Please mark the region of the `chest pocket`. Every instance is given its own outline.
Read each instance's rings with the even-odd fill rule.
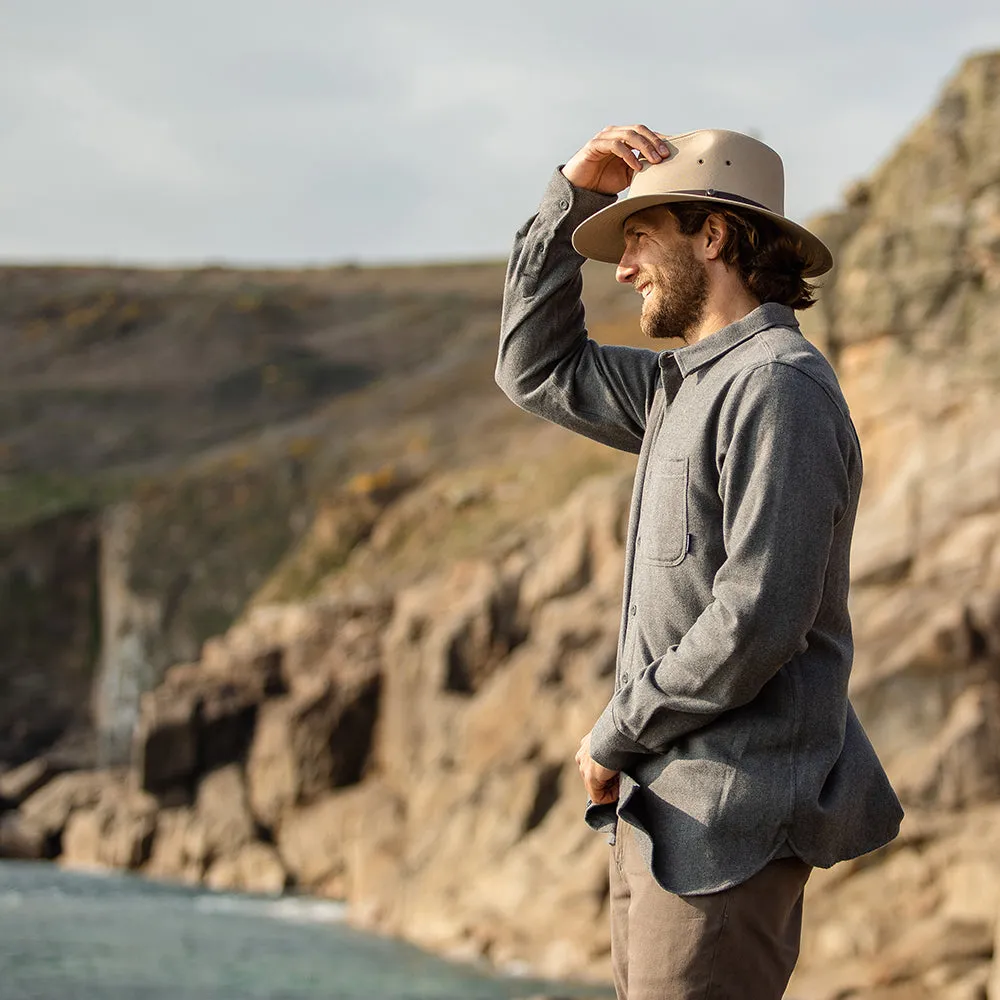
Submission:
[[[647,468],[643,488],[638,532],[637,557],[645,562],[674,567],[683,561],[688,549],[688,497],[689,459],[661,459],[653,458]]]

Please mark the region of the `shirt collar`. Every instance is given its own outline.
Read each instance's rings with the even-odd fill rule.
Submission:
[[[663,352],[663,356],[672,356],[684,378],[693,371],[715,360],[741,342],[766,329],[777,326],[799,329],[794,311],[790,307],[774,302],[765,302],[739,320],[715,332],[694,344],[671,351]]]

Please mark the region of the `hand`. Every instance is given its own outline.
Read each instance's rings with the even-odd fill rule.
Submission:
[[[575,759],[581,774],[588,795],[592,803],[597,804],[611,803],[617,801],[619,794],[619,772],[611,770],[597,763],[590,757],[590,733],[581,740]]]
[[[669,156],[669,149],[664,140],[667,136],[652,131],[643,125],[628,126],[610,126],[604,129],[579,150],[561,170],[573,186],[608,194],[616,194],[629,186],[640,165],[634,153],[633,148],[652,163],[660,162]]]

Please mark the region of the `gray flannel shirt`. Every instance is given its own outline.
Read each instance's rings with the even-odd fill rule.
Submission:
[[[821,868],[873,850],[896,836],[903,811],[847,697],[853,649],[848,603],[850,546],[862,477],[861,449],[835,374],[823,355],[801,335],[792,309],[770,302],[699,342],[670,352],[598,345],[586,336],[579,257],[569,241],[576,224],[615,199],[575,188],[556,170],[537,213],[517,234],[507,274],[496,380],[520,407],[610,446],[638,454],[626,547],[623,608],[614,693],[592,731],[592,758],[622,773],[617,806],[587,806],[587,822],[614,837],[618,813],[633,825],[656,880],[679,895],[713,892],[743,882],[774,858],[793,854]]]

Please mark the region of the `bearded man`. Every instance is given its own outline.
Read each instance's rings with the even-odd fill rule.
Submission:
[[[813,304],[812,278],[832,267],[832,256],[821,240],[783,214],[783,170],[779,154],[750,136],[714,129],[669,136],[638,125],[603,129],[554,174],[536,215],[517,233],[506,280],[497,382],[518,406],[613,447],[638,454],[626,549],[623,609],[614,691],[575,758],[588,794],[588,824],[608,834],[613,974],[620,1000],[780,1000],[798,955],[804,887],[811,870],[877,849],[897,834],[903,811],[846,696],[853,651],[848,605],[849,553],[862,476],[861,449],[835,373],[799,330],[794,311]],[[617,264],[617,280],[632,285],[642,297],[641,328],[648,338],[682,338],[684,347],[662,351],[598,345],[586,336],[580,270],[585,257]]]

